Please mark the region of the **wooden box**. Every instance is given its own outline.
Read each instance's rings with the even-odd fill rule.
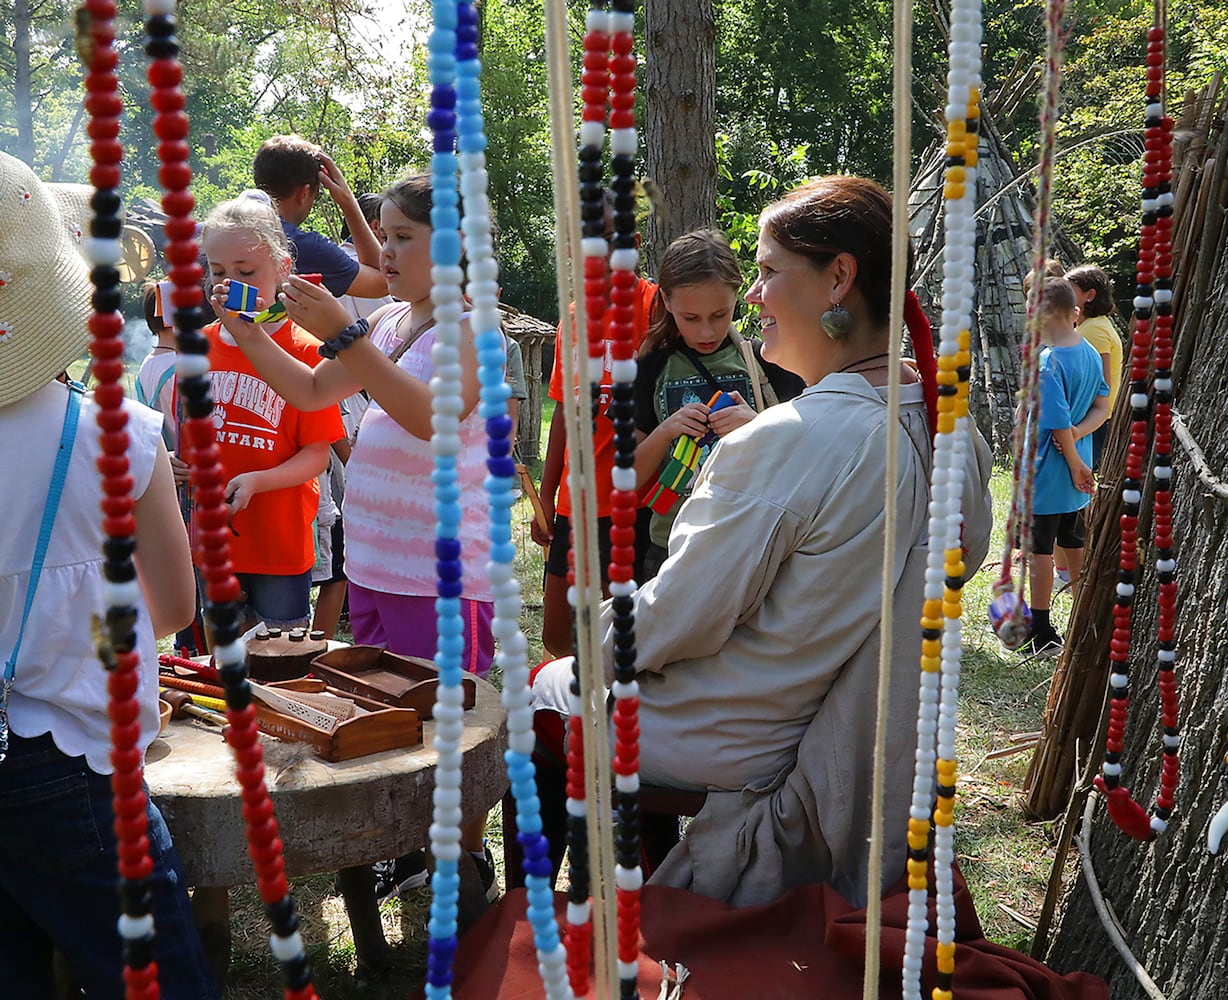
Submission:
[[[423,742],[423,727],[419,714],[411,708],[392,708],[360,698],[354,698],[355,702],[368,711],[341,722],[331,733],[297,718],[283,714],[254,698],[259,729],[263,732],[283,740],[307,743],[325,760],[338,762],[392,749],[421,746]],[[345,697],[353,697],[344,691],[330,690],[320,682],[305,679],[272,684],[268,687],[316,692],[323,691]]]
[[[328,650],[328,644],[321,633],[312,633],[302,627],[284,631],[277,628],[262,628],[246,642],[247,658],[249,674],[252,680],[263,682],[277,681],[306,676],[313,658]]]
[[[414,708],[422,719],[431,719],[438,683],[438,670],[431,661],[415,657],[398,655],[377,647],[357,645],[332,650],[317,657],[312,661],[311,670],[331,687],[348,696],[356,696],[398,708]],[[464,677],[463,682],[463,706],[466,710],[474,707],[476,700],[476,686],[473,677]]]

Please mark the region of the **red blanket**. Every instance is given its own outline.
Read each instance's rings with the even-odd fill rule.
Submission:
[[[772,904],[740,909],[678,889],[649,886],[643,890],[640,991],[645,1000],[657,997],[661,976],[659,960],[682,964],[691,972],[683,993],[684,1000],[799,1000],[861,998],[865,940],[865,910],[855,910],[829,886],[799,886]],[[1029,957],[985,940],[964,881],[956,872],[957,941],[954,992],[957,1000],[1109,1000],[1104,982],[1084,972],[1061,976]],[[525,890],[515,890],[498,902],[461,941],[455,963],[454,997],[458,1000],[535,1000],[543,996],[530,929],[525,917]],[[884,898],[880,998],[899,998],[908,893],[902,881]],[[928,939],[922,995],[928,997],[933,984],[935,938]],[[556,894],[556,908],[561,917],[566,900]]]

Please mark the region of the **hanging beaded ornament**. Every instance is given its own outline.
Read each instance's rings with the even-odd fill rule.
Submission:
[[[931,484],[929,535],[922,631],[921,677],[915,774],[908,830],[909,905],[903,968],[903,996],[908,1000],[921,998],[921,975],[928,924],[928,867],[931,814],[937,769],[937,802],[932,809],[937,910],[937,984],[933,1000],[949,1000],[954,969],[953,812],[956,781],[955,737],[961,656],[962,587],[966,573],[961,542],[964,467],[968,438],[968,399],[970,368],[970,332],[974,285],[976,169],[978,159],[981,16],[977,0],[956,0],[952,7],[949,55],[946,167],[944,188],[945,226],[943,308],[937,363],[938,401]]]
[[[1018,395],[1023,407],[1013,431],[1013,479],[1012,504],[1007,518],[1000,576],[994,584],[988,615],[996,635],[1007,649],[1017,649],[1030,638],[1032,615],[1024,597],[1032,545],[1031,530],[1039,409],[1039,367],[1041,348],[1041,298],[1043,294],[1043,276],[1050,238],[1050,211],[1060,84],[1060,63],[1066,0],[1047,0],[1045,93],[1040,115],[1041,150],[1038,164],[1037,197],[1033,228],[1033,279],[1027,293],[1027,329],[1021,349],[1020,387]],[[1018,585],[1014,579],[1013,546],[1017,541],[1020,552]]]
[[[85,60],[86,107],[90,113],[92,210],[86,254],[91,264],[93,314],[89,317],[100,445],[99,470],[102,475],[105,597],[105,632],[98,636],[100,660],[109,671],[108,685],[112,740],[112,799],[117,845],[121,915],[117,925],[123,948],[125,993],[128,1000],[155,1000],[159,996],[150,879],[153,869],[147,836],[147,799],[143,780],[139,691],[140,665],[136,628],[142,599],[133,558],[135,539],[133,484],[127,453],[129,442],[122,379],[124,375],[120,283],[122,204],[119,192],[122,145],[118,138],[122,106],[115,69],[118,62],[114,44],[114,0],[87,0],[79,28],[78,48]]]
[[[246,839],[255,870],[257,886],[272,927],[271,949],[282,968],[285,1000],[315,1000],[316,996],[285,871],[279,828],[264,777],[263,751],[259,740],[243,642],[239,638],[241,588],[229,559],[229,511],[225,501],[226,472],[221,464],[213,421],[207,338],[200,331],[204,324],[202,282],[190,185],[188,133],[173,0],[146,0],[146,52],[150,60],[148,71],[163,194],[161,207],[167,216],[165,257],[170,266],[176,337],[177,392],[183,403],[182,435],[190,460],[196,530],[196,559],[205,582],[206,610],[215,664],[225,691],[229,727],[227,741],[235,754],[237,778],[241,786]]]
[[[1172,252],[1173,196],[1171,192],[1173,120],[1163,112],[1165,33],[1160,17],[1148,33],[1145,141],[1141,232],[1137,265],[1131,362],[1131,431],[1122,496],[1120,559],[1110,656],[1112,665],[1109,727],[1102,773],[1094,783],[1105,796],[1110,817],[1124,832],[1143,842],[1165,831],[1173,809],[1179,770],[1178,698],[1175,671],[1176,564],[1172,538],[1171,465],[1172,419]],[[1163,732],[1163,753],[1158,796],[1150,817],[1119,781],[1129,703],[1131,628],[1137,576],[1138,527],[1149,426],[1148,374],[1153,376],[1155,408],[1152,471],[1154,479],[1153,517],[1158,585],[1158,674]]]

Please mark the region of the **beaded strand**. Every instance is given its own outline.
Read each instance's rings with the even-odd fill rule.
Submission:
[[[190,182],[188,131],[174,12],[175,0],[146,0],[146,52],[159,160],[167,243],[164,251],[173,290],[177,388],[185,416],[180,425],[190,460],[196,523],[196,560],[205,583],[207,616],[216,666],[225,691],[229,726],[227,738],[236,758],[236,775],[241,786],[246,837],[264,907],[272,927],[271,950],[282,967],[285,1000],[315,1000],[316,994],[284,868],[283,846],[264,776],[263,750],[259,741],[251,689],[247,678],[245,645],[239,638],[241,588],[229,559],[229,511],[225,501],[226,472],[221,464],[214,426],[207,339],[200,331],[204,324],[202,283]]]
[[[602,154],[605,142],[607,110],[610,98],[611,26],[607,2],[591,0],[583,43],[583,67],[581,75],[582,108],[578,167],[584,286],[584,305],[588,343],[587,377],[591,385],[593,416],[596,420],[604,358],[603,327],[609,289],[607,260],[610,250],[605,238]],[[592,920],[591,885],[587,849],[588,840],[581,668],[579,654],[574,658],[569,697],[566,792],[567,838],[569,873],[566,944],[569,984],[578,997],[588,992],[588,969],[592,946]],[[578,598],[574,571],[575,533],[569,554],[568,595],[574,614]]]
[[[952,8],[948,82],[943,302],[937,363],[938,413],[934,445],[924,609],[922,615],[922,653],[914,782],[908,829],[909,904],[903,967],[903,997],[913,1000],[921,997],[921,975],[928,924],[928,866],[931,814],[937,769],[937,801],[932,809],[937,910],[937,983],[932,1000],[950,1000],[954,969],[953,814],[956,779],[955,737],[961,657],[962,588],[966,572],[961,544],[963,483],[967,436],[971,317],[974,291],[976,168],[978,160],[981,15],[979,0],[957,0]]]
[[[532,753],[535,745],[529,685],[528,644],[520,627],[521,589],[515,575],[511,520],[516,472],[512,457],[511,420],[506,411],[510,391],[504,376],[506,353],[497,305],[498,267],[493,256],[477,42],[477,14],[471,2],[463,0],[457,5],[457,122],[461,193],[465,213],[461,224],[468,261],[468,295],[479,363],[480,414],[487,424],[489,476],[486,481],[491,515],[489,573],[494,597],[493,632],[500,646],[496,656],[503,678],[502,700],[507,712],[508,749],[504,754],[516,807],[518,840],[522,848],[530,925],[533,929],[540,971],[548,1000],[572,1000],[567,980],[566,961],[554,913],[549,846],[543,833]]]
[[[1007,649],[1018,649],[1030,637],[1032,615],[1024,597],[1032,545],[1031,530],[1040,400],[1039,375],[1044,270],[1050,239],[1050,213],[1061,73],[1060,61],[1064,37],[1062,26],[1067,0],[1046,0],[1046,59],[1044,100],[1040,113],[1040,155],[1037,170],[1037,196],[1033,227],[1033,280],[1027,295],[1027,329],[1021,348],[1020,387],[1018,393],[1023,411],[1014,427],[1012,447],[1014,480],[1011,505],[1006,523],[1000,576],[992,587],[993,596],[988,611],[995,633]],[[1013,544],[1018,539],[1020,552],[1018,590],[1013,577]]]
[[[1136,273],[1135,314],[1131,353],[1131,431],[1122,496],[1120,560],[1110,657],[1112,662],[1110,716],[1104,764],[1095,784],[1104,795],[1111,818],[1126,833],[1143,842],[1165,831],[1172,813],[1179,772],[1180,738],[1175,663],[1176,560],[1173,548],[1171,491],[1172,395],[1172,252],[1173,196],[1171,190],[1173,121],[1163,110],[1165,31],[1159,22],[1148,31],[1145,139],[1141,232]],[[1148,379],[1152,373],[1155,404],[1153,471],[1155,483],[1153,507],[1158,585],[1158,684],[1161,696],[1163,750],[1159,792],[1150,817],[1119,782],[1129,704],[1130,656],[1133,605],[1137,580],[1138,524],[1143,487],[1143,469],[1148,443],[1149,408]]]
[[[636,439],[633,396],[636,371],[634,336],[634,307],[638,253],[636,236],[634,163],[639,144],[634,113],[637,62],[634,52],[634,0],[614,0],[610,21],[611,44],[609,133],[614,204],[614,233],[610,255],[612,316],[608,327],[611,344],[611,401],[608,412],[614,427],[614,462],[612,477],[609,580],[613,604],[613,627],[615,756],[613,762],[617,823],[615,876],[618,918],[618,960],[620,1000],[637,1000],[640,894],[643,883],[641,863],[639,805],[638,689],[636,666],[633,569],[637,502],[635,463]]]
[[[86,106],[90,114],[92,213],[85,249],[93,285],[90,350],[97,382],[94,394],[100,438],[99,470],[102,475],[105,596],[105,637],[99,637],[99,658],[107,669],[112,741],[112,803],[117,847],[121,914],[117,925],[123,948],[125,995],[128,1000],[157,1000],[160,994],[154,948],[155,932],[150,881],[153,869],[147,834],[147,794],[144,788],[138,697],[140,665],[136,631],[141,595],[133,558],[136,526],[128,455],[127,413],[123,410],[123,352],[120,283],[122,204],[119,192],[122,145],[118,138],[122,105],[115,70],[119,60],[114,48],[114,0],[87,0],[86,79]]]
[[[431,354],[435,375],[431,378],[433,475],[436,516],[437,598],[437,665],[439,673],[433,746],[437,755],[431,849],[437,863],[432,878],[426,997],[430,1000],[451,997],[452,964],[457,942],[461,807],[461,739],[463,732],[463,622],[460,602],[463,589],[460,537],[461,506],[457,463],[461,404],[460,323],[462,312],[462,252],[457,182],[456,127],[456,62],[458,15],[456,0],[434,0],[430,52],[431,110],[427,119],[433,134],[431,234],[432,283],[431,298],[435,308],[436,338]]]

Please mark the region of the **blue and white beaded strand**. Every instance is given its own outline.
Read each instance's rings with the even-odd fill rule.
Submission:
[[[429,121],[433,134],[431,234],[432,288],[436,334],[431,353],[432,445],[435,466],[432,476],[436,506],[437,630],[436,666],[439,670],[433,747],[437,755],[431,847],[437,865],[432,880],[426,997],[431,1000],[451,998],[452,963],[456,948],[459,887],[458,866],[461,850],[461,738],[463,730],[462,661],[464,642],[460,600],[463,587],[459,530],[461,515],[457,460],[461,445],[459,432],[462,403],[460,344],[462,253],[458,204],[455,103],[457,0],[434,0],[429,65],[432,88]]]
[[[510,392],[504,376],[506,354],[497,305],[498,267],[493,257],[477,42],[477,15],[472,4],[464,0],[457,4],[458,22],[456,56],[457,122],[461,193],[464,206],[463,230],[468,261],[468,294],[479,362],[480,410],[488,432],[488,477],[486,481],[490,507],[490,558],[487,566],[494,597],[493,631],[500,647],[495,659],[502,671],[509,748],[504,755],[516,806],[518,837],[523,849],[529,921],[533,929],[540,971],[548,1000],[570,1000],[573,996],[567,981],[565,955],[555,919],[548,843],[543,833],[532,753],[534,748],[527,642],[520,627],[521,591],[513,569],[515,551],[510,527],[515,473],[507,403]]]
[[[955,911],[953,898],[955,751],[958,689],[962,656],[961,593],[965,571],[961,548],[963,480],[967,439],[970,332],[974,285],[976,167],[979,115],[981,13],[979,0],[955,0],[952,8],[947,107],[948,135],[945,186],[943,310],[938,352],[938,425],[935,429],[924,609],[921,622],[923,643],[916,762],[908,834],[909,901],[902,983],[904,1000],[918,1000],[928,922],[927,862],[931,812],[934,820],[934,860],[937,907],[938,971],[933,1000],[950,1000],[954,960]],[[938,800],[934,806],[936,769]]]

